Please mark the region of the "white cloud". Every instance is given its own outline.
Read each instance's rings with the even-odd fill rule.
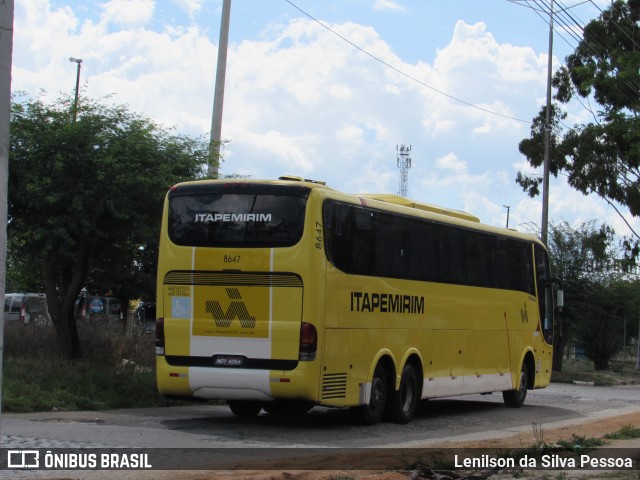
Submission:
[[[436,166],[441,169],[459,175],[466,174],[468,170],[467,164],[459,159],[452,153],[451,153],[446,156],[440,158],[436,160]]]
[[[417,183],[428,191],[434,193],[438,192],[444,195],[448,191],[453,189],[460,193],[460,201],[463,201],[466,194],[471,190],[485,189],[491,186],[492,176],[487,172],[474,173],[470,172],[468,163],[460,159],[453,152],[448,154],[435,160],[434,168],[427,175],[422,177]],[[451,208],[462,208],[461,206]]]
[[[329,94],[336,98],[342,99],[346,99],[352,96],[353,92],[352,87],[342,84],[336,84],[329,87]]]
[[[44,65],[48,65],[52,57],[62,54],[68,64],[68,58],[73,50],[67,50],[68,44],[72,43],[69,38],[77,28],[79,22],[73,11],[67,6],[52,11],[48,0],[35,0],[27,2],[20,2],[16,5],[14,23],[14,74],[18,64],[18,72],[23,74],[34,73]]]
[[[405,7],[397,2],[392,0],[376,0],[373,6],[374,10],[402,12],[406,12],[406,7]]]
[[[336,138],[340,141],[348,145],[352,145],[355,147],[360,147],[364,140],[364,133],[362,128],[356,125],[346,125],[336,131]]]
[[[193,18],[196,14],[202,10],[204,0],[173,0],[179,7],[186,11],[190,18]]]
[[[110,0],[104,3],[103,10],[104,12],[102,21],[109,23],[114,23],[123,27],[138,27],[147,24],[153,16],[155,5],[155,0]]]

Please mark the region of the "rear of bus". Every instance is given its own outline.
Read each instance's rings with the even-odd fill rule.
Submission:
[[[157,280],[157,318],[156,334],[157,382],[160,393],[166,396],[227,400],[235,414],[256,415],[264,403],[280,400],[313,402],[317,397],[317,332],[311,312],[318,310],[304,304],[306,289],[313,288],[313,276],[322,251],[317,251],[312,233],[313,215],[306,212],[314,186],[302,182],[203,181],[178,184],[167,193],[163,214]]]

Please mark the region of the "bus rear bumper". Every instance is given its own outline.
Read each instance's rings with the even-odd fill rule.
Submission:
[[[268,401],[273,400],[270,389],[269,380],[269,370],[219,369],[192,367],[189,370],[189,383],[194,397],[206,399],[245,400]]]
[[[301,362],[296,370],[286,371],[233,368],[191,367],[177,367],[170,365],[161,357],[157,357],[156,367],[158,380],[158,387],[161,394],[165,396],[176,396],[191,397],[208,400],[247,400],[267,402],[277,400],[305,400],[313,402],[317,402],[317,390],[313,375],[309,375],[309,366]]]

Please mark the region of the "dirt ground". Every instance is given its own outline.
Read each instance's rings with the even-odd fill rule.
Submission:
[[[410,471],[376,471],[366,467],[371,460],[363,457],[354,460],[357,469],[343,470],[320,470],[331,465],[331,456],[300,459],[300,469],[291,469],[292,461],[288,460],[286,469],[278,469],[278,463],[271,463],[268,470],[247,470],[158,472],[131,472],[109,475],[105,472],[85,477],[97,480],[128,478],[140,480],[180,478],[190,480],[405,480],[423,478],[438,480],[484,479],[478,471],[462,472],[455,472],[459,477],[438,475],[426,476],[426,472]],[[540,442],[551,445],[562,440],[571,440],[573,435],[589,438],[602,438],[606,434],[618,431],[625,426],[640,427],[640,413],[636,411],[622,415],[586,421],[582,423],[550,429],[543,429],[541,438],[537,438],[533,430],[507,437],[476,442],[442,442],[437,445],[429,444],[427,448],[492,448],[514,450],[530,448]],[[493,480],[510,480],[514,479],[537,480],[610,479],[625,480],[640,479],[640,471],[626,472],[605,472],[576,470],[570,471],[529,470],[524,472],[512,473],[499,473],[490,477]],[[607,440],[606,448],[629,448],[640,454],[640,438],[631,440]]]
[[[250,479],[255,480],[407,480],[412,478],[412,472],[408,471],[400,472],[380,472],[369,470],[328,471],[297,471],[289,470],[280,472],[271,470],[267,472],[263,471],[234,471],[201,473],[188,478],[192,480]],[[619,416],[606,418],[577,425],[566,426],[549,430],[543,430],[543,443],[552,444],[562,440],[571,440],[573,434],[589,438],[602,438],[605,434],[615,432],[628,425],[640,428],[640,414],[636,412]],[[499,439],[485,440],[480,445],[476,442],[457,443],[453,442],[443,442],[436,448],[482,448],[523,449],[528,448],[536,444],[537,440],[532,427],[529,433],[520,433],[514,436]],[[640,438],[631,440],[607,440],[607,447],[618,448],[632,448],[640,450]],[[555,478],[555,472],[547,472],[535,476],[541,478],[545,477]],[[635,472],[631,478],[640,478],[640,472]],[[363,465],[366,465],[366,459],[363,459]],[[429,448],[435,447],[429,444]]]

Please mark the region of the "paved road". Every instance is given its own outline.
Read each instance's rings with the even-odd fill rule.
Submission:
[[[303,417],[291,417],[262,414],[258,418],[246,419],[233,416],[226,406],[209,405],[106,411],[72,412],[48,412],[32,414],[3,414],[0,420],[0,448],[150,447],[156,448],[287,447],[351,447],[433,446],[444,440],[478,440],[499,437],[519,431],[531,431],[533,422],[549,429],[559,423],[578,423],[588,418],[607,416],[636,410],[640,412],[640,386],[599,387],[553,383],[548,389],[530,391],[525,407],[511,410],[503,405],[501,395],[470,396],[424,402],[419,407],[413,420],[407,425],[384,423],[371,427],[364,427],[352,423],[348,410],[316,408]]]

